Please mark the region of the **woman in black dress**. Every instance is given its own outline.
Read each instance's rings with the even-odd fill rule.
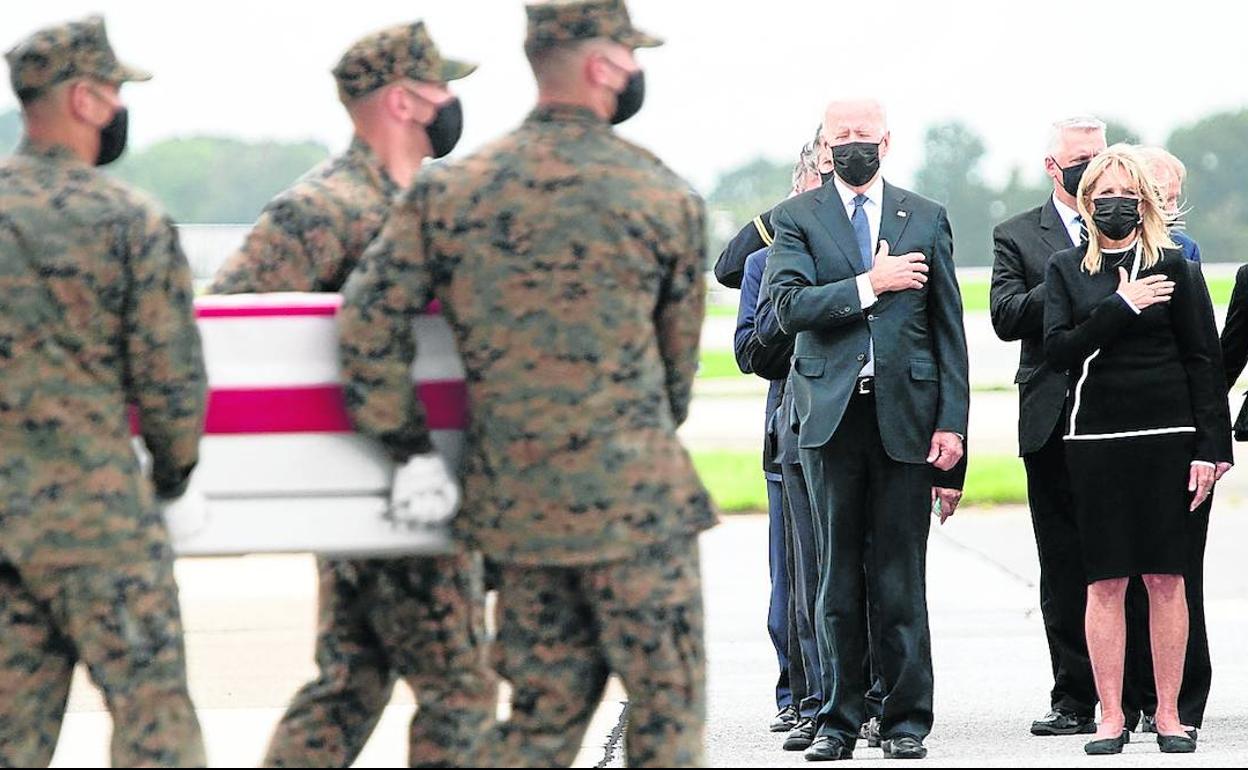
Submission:
[[[1201,290],[1185,267],[1182,254],[1168,236],[1164,208],[1146,166],[1132,148],[1116,145],[1092,161],[1083,178],[1077,198],[1090,241],[1052,256],[1046,278],[1045,349],[1051,366],[1071,373],[1065,429],[1066,451],[1089,588],[1086,620],[1087,640],[1103,714],[1096,738],[1086,747],[1089,754],[1120,753],[1125,741],[1122,686],[1125,639],[1124,597],[1129,578],[1142,575],[1149,592],[1152,646],[1158,701],[1156,716],[1161,751],[1184,754],[1197,748],[1179,720],[1177,702],[1183,672],[1188,624],[1183,575],[1186,563],[1186,517],[1206,499],[1214,487],[1216,462],[1231,458],[1229,414],[1222,371],[1215,369],[1217,332],[1200,311]]]

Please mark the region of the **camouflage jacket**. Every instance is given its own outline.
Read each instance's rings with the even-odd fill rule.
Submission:
[[[398,189],[368,145],[357,137],[345,153],[316,167],[268,204],[240,249],[220,269],[208,291],[220,294],[287,291],[337,292],[363,252],[380,231]]]
[[[153,457],[153,481],[159,496],[180,495],[198,456],[206,386],[199,336],[193,317],[191,275],[172,223],[144,198],[60,149],[37,149],[25,142],[15,155],[0,162],[0,558],[17,564],[80,565],[127,563],[162,555],[168,541],[150,484],[142,479],[132,443],[127,404],[137,407],[143,437]]]
[[[432,299],[439,299],[465,365],[470,410],[463,510],[456,521],[457,534],[495,560],[513,564],[584,565],[629,559],[646,546],[700,531],[715,523],[711,503],[675,431],[688,412],[704,309],[704,207],[691,188],[650,154],[626,142],[586,109],[544,106],[534,111],[518,129],[459,163],[427,168],[402,197],[386,226],[344,288],[341,344],[348,406],[360,431],[381,439],[399,458],[428,445],[423,412],[411,394],[408,371],[415,351],[409,319]]]

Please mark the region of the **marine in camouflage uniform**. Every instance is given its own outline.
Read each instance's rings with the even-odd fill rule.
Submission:
[[[420,704],[409,735],[412,766],[470,765],[479,741],[494,724],[497,694],[486,653],[482,616],[484,600],[479,557],[463,551],[448,556],[361,560],[320,559],[318,635],[315,656],[320,675],[298,692],[270,742],[265,766],[347,767],[354,762],[383,713],[397,678],[406,679]],[[374,150],[358,135],[345,153],[309,173],[267,205],[241,250],[227,261],[212,284],[212,292],[337,291],[381,226],[399,189]],[[402,77],[440,83],[468,75],[475,67],[441,58],[422,22],[391,28],[365,37],[348,50],[335,70],[342,100],[349,105]]]
[[[193,319],[191,275],[172,223],[144,198],[95,169],[70,147],[31,138],[30,134],[12,157],[0,161],[0,726],[0,766],[47,766],[56,746],[75,663],[85,663],[113,718],[111,755],[114,766],[203,766],[206,755],[187,687],[183,635],[170,545],[157,500],[180,497],[197,458],[205,395],[205,379],[198,333]],[[96,17],[39,31],[6,53],[12,84],[25,109],[40,109],[46,121],[50,104],[84,82],[93,90],[151,77],[116,61],[101,19]],[[153,480],[144,479],[132,443],[127,405],[137,406],[143,438],[153,458]],[[68,109],[61,107],[60,125],[69,125]]]
[[[359,429],[399,449],[418,452],[428,442],[424,412],[412,396],[407,373],[415,352],[410,320],[429,300],[439,299],[466,368],[470,414],[463,507],[455,522],[456,535],[501,564],[497,667],[514,688],[511,716],[491,741],[489,764],[499,766],[567,766],[575,756],[610,673],[621,675],[631,699],[626,744],[629,766],[690,766],[702,764],[705,699],[703,620],[697,534],[715,523],[712,505],[675,433],[688,412],[704,307],[704,209],[700,199],[653,155],[619,138],[601,115],[587,107],[548,103],[535,109],[518,129],[460,162],[426,170],[400,199],[385,227],[346,284],[340,323],[348,406]],[[606,39],[631,48],[659,43],[635,30],[619,0],[529,6],[530,47]]]

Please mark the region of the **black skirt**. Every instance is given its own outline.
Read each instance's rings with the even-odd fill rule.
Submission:
[[[1166,434],[1150,436],[1091,440],[1066,440],[1065,447],[1087,582],[1152,574],[1181,575],[1185,572],[1187,548],[1187,518],[1192,495],[1187,489],[1195,442],[1194,434]]]

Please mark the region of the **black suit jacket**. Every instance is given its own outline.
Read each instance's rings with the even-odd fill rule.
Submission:
[[[1017,215],[994,228],[994,259],[990,298],[991,319],[997,335],[1004,341],[1021,340],[1020,364],[1014,380],[1020,390],[1019,433],[1020,456],[1039,451],[1052,435],[1062,414],[1069,383],[1068,372],[1052,368],[1045,360],[1044,345],[1045,272],[1050,258],[1054,253],[1072,248],[1073,244],[1051,198],[1044,205]]]
[[[1221,335],[1220,346],[1224,362],[1225,381],[1228,391],[1232,388],[1248,363],[1248,264],[1240,267],[1237,273],[1224,328]],[[1234,424],[1236,439],[1243,441],[1248,439],[1248,398],[1242,402]]]
[[[1248,362],[1248,264],[1238,269],[1225,323],[1220,339],[1226,378],[1226,386],[1228,390],[1235,384]]]
[[[875,346],[876,400],[883,448],[894,461],[925,464],[933,432],[943,430],[966,435],[969,409],[968,359],[961,298],[952,255],[952,235],[945,209],[933,201],[886,183],[884,187],[879,238],[888,242],[892,253],[922,252],[931,270],[925,288],[884,294],[866,311],[861,307],[855,278],[863,270],[855,234],[834,184],[790,198],[773,210],[772,223],[775,233],[765,281],[782,326],[796,337],[791,385],[801,448],[810,449],[826,445],[839,425],[873,341]],[[939,485],[961,488],[966,462],[936,481]]]

